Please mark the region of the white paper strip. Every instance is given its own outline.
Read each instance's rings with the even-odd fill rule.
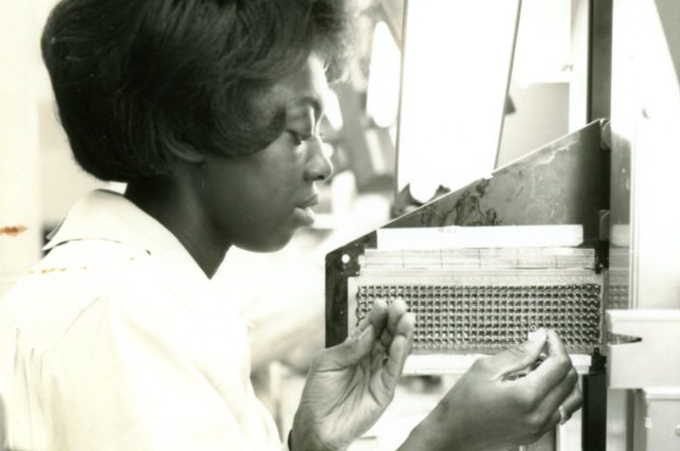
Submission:
[[[404,374],[462,374],[469,370],[472,365],[478,358],[488,356],[485,354],[412,354],[407,358],[404,368]],[[579,374],[588,374],[592,360],[591,355],[579,354],[569,354],[575,369]]]
[[[583,229],[581,225],[531,225],[529,226],[485,226],[471,227],[451,226],[435,228],[386,228],[377,230],[377,249],[381,250],[432,249],[477,248],[524,247],[562,247],[577,246],[583,243]]]

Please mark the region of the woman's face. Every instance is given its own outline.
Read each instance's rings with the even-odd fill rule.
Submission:
[[[317,202],[317,190],[314,183],[328,178],[332,172],[332,166],[322,147],[319,132],[325,98],[329,90],[322,59],[313,53],[298,72],[278,83],[263,99],[262,106],[272,112],[284,105],[287,117],[284,132],[265,149],[245,156],[233,157],[209,155],[204,168],[203,202],[212,230],[225,243],[256,251],[271,251],[285,246],[299,227],[312,225],[313,220],[312,208]]]

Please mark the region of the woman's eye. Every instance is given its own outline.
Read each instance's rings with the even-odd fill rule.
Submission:
[[[300,145],[311,137],[311,134],[302,134],[292,130],[288,130],[289,135],[291,136],[295,144],[296,145]]]

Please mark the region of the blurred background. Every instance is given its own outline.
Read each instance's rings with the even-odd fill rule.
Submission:
[[[285,434],[290,426],[309,361],[324,341],[324,257],[328,252],[447,191],[462,186],[585,124],[584,115],[568,106],[584,91],[577,76],[580,62],[574,46],[573,29],[578,26],[579,0],[523,0],[521,10],[517,1],[476,2],[451,1],[359,0],[358,57],[350,69],[350,80],[333,86],[336,101],[330,104],[324,126],[335,169],[333,177],[323,184],[317,222],[312,228],[300,231],[288,247],[274,254],[255,254],[233,248],[212,282],[228,301],[238,303],[251,325],[253,381]],[[100,182],[82,171],[72,158],[67,139],[59,124],[47,73],[40,60],[39,33],[55,0],[0,0],[0,259],[0,297],[41,258],[45,236],[58,225],[72,204],[85,193],[96,188],[123,190],[125,186]],[[399,424],[399,416],[424,416],[449,381],[433,378],[405,378],[403,402],[393,408],[392,424]],[[408,403],[411,391],[420,395],[418,404]],[[383,434],[382,443],[388,450],[390,438]],[[431,402],[421,395],[432,390]],[[377,432],[364,441],[378,440]]]

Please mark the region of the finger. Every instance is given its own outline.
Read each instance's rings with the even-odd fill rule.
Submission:
[[[536,387],[538,397],[543,397],[562,381],[573,367],[571,360],[562,342],[554,331],[550,330],[547,334],[547,357],[538,367],[527,375],[526,379]]]
[[[381,336],[381,341],[385,348],[389,348],[391,342],[396,333],[397,325],[402,317],[408,310],[408,306],[402,299],[398,298],[388,306],[388,312],[387,328],[383,332]]]
[[[388,312],[388,329],[391,331],[395,331],[398,323],[401,318],[408,310],[408,306],[402,298],[398,298],[393,301],[389,307]]]
[[[553,413],[556,412],[560,405],[563,405],[568,396],[578,387],[578,381],[579,377],[575,369],[572,368],[559,384],[540,401],[537,411],[539,415],[544,418],[550,418]],[[527,382],[526,378],[520,382],[525,383]],[[550,422],[551,427],[554,423]]]
[[[316,360],[316,370],[321,371],[337,370],[355,365],[372,351],[377,339],[373,326],[370,324],[357,336],[353,335],[340,344],[322,351]]]
[[[576,384],[572,390],[566,398],[560,405],[562,405],[564,409],[568,419],[578,410],[583,406],[583,396],[579,384]],[[550,425],[554,427],[560,424],[562,420],[561,414],[559,412],[559,404],[551,414]]]
[[[489,358],[489,362],[498,371],[497,378],[506,378],[533,365],[538,361],[546,342],[546,333],[545,329],[538,329],[529,340],[519,344]]]
[[[400,335],[404,336],[408,338],[412,338],[414,332],[415,326],[415,314],[409,312],[405,312],[399,319],[395,328],[395,336]]]
[[[413,338],[413,332],[415,325],[415,318],[413,314],[405,313],[400,318],[395,328],[396,335],[390,344],[386,361],[381,372],[381,379],[384,387],[389,391],[393,391],[403,371],[405,361],[410,351]]]
[[[410,354],[412,348],[415,325],[415,315],[404,310],[406,304],[399,300],[404,305],[396,305],[391,311],[394,316],[390,316],[389,321],[394,321],[396,317],[396,326],[388,326],[388,330],[384,331],[379,342],[374,348],[372,355],[372,371],[375,372],[381,369],[389,357],[391,345],[396,337],[399,335],[405,336],[407,338],[405,354]]]
[[[386,301],[382,299],[376,299],[373,304],[371,311],[368,316],[368,319],[375,329],[376,335],[379,338],[387,325],[388,311],[388,307]]]
[[[376,299],[373,303],[371,311],[366,319],[371,324],[372,324],[375,330],[375,335],[379,338],[376,344],[374,345],[371,357],[372,362],[373,362],[371,370],[373,372],[377,371],[386,353],[386,347],[381,344],[382,336],[387,326],[388,314],[388,307],[387,302],[383,299]]]
[[[403,371],[403,367],[407,356],[407,350],[408,346],[406,342],[406,338],[402,336],[398,336],[392,341],[386,362],[374,377],[379,377],[380,389],[384,395],[390,397],[394,391]]]
[[[398,298],[387,307],[387,319],[386,326],[382,331],[378,343],[374,348],[372,355],[372,362],[371,371],[374,373],[381,369],[387,356],[389,348],[394,338],[398,322],[408,310],[407,304],[400,298]],[[409,353],[411,344],[409,341]]]
[[[369,313],[352,332],[348,339],[354,339],[360,335],[369,325],[373,325],[377,336],[380,336],[387,323],[387,303],[382,299],[376,299],[373,303],[371,310]]]
[[[407,344],[408,346],[406,351],[408,356],[409,354],[410,356],[413,346],[415,331],[415,325],[417,321],[417,317],[415,313],[408,312],[407,314],[410,318],[407,324],[408,329],[404,331],[407,338]],[[398,328],[398,333],[402,333],[402,329]]]

